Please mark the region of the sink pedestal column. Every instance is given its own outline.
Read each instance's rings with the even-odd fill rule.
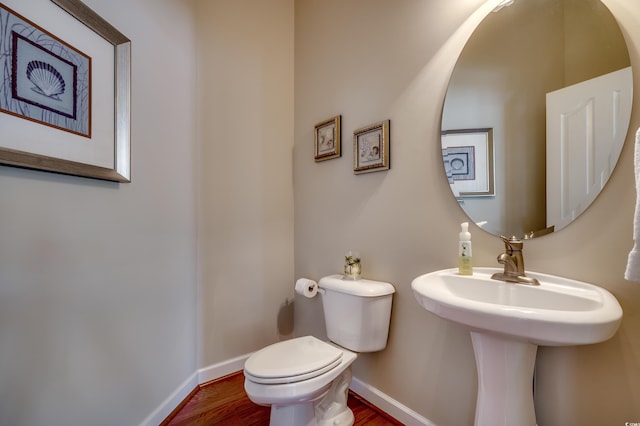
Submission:
[[[533,376],[537,349],[537,345],[489,333],[472,331],[471,334],[478,374],[478,388],[475,421],[475,426],[536,426],[533,393]]]

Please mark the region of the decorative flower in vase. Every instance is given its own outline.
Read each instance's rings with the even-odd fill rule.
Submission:
[[[360,257],[351,253],[351,252],[345,256],[344,274],[346,278],[355,280],[360,279],[361,275],[361,270]]]

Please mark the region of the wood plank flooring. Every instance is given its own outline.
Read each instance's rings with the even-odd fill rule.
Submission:
[[[261,426],[269,424],[270,408],[257,405],[249,400],[244,390],[244,376],[241,371],[209,383],[204,384],[195,389],[172,414],[166,418],[160,426],[207,426],[211,425],[250,426]],[[348,400],[348,405],[354,413],[356,426],[366,425],[373,426],[402,425],[402,424],[370,404],[351,391]]]

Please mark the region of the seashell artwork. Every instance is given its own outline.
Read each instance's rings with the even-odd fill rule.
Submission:
[[[66,86],[64,79],[55,67],[45,62],[35,60],[27,63],[26,73],[27,79],[34,84],[32,90],[49,98],[53,99],[60,100],[59,95],[65,92]]]
[[[92,83],[91,78],[92,58],[54,35],[45,31],[32,22],[14,13],[3,5],[4,1],[0,0],[0,119],[7,113],[37,123],[88,138],[92,138]],[[85,20],[80,20],[87,28],[87,32],[97,30]],[[60,6],[65,10],[72,10],[77,14],[76,5]],[[107,70],[107,77],[113,70],[114,78],[119,69]],[[61,0],[61,3],[83,3],[69,0]],[[115,45],[110,36],[104,38],[110,43]],[[111,55],[105,50],[102,54],[107,58]],[[105,134],[103,140],[107,141],[109,135]],[[106,121],[112,117],[104,115]],[[0,129],[0,140],[4,133]],[[34,138],[34,144],[40,143]],[[60,149],[67,150],[66,146]]]

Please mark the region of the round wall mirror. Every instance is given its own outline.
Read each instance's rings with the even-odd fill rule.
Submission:
[[[632,77],[628,50],[616,20],[600,0],[514,0],[507,6],[496,7],[479,25],[466,44],[454,68],[443,106],[441,143],[444,167],[454,196],[471,220],[492,234],[530,238],[552,233],[566,226],[588,208],[605,185],[617,162],[628,131],[632,99]]]

